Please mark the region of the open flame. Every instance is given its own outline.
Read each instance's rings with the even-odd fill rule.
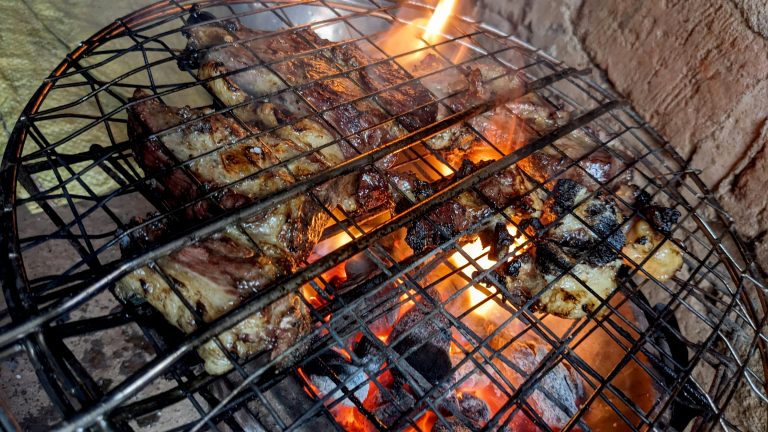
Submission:
[[[431,44],[437,42],[438,38],[452,13],[456,2],[455,0],[441,0],[436,7],[426,26],[423,36],[424,40]]]
[[[441,283],[435,285],[441,298],[445,299],[462,290],[455,306],[446,305],[446,309],[455,316],[464,315],[463,321],[481,337],[488,337],[497,330],[500,323],[509,319],[510,311],[493,299],[487,299],[495,291],[482,283],[466,286],[468,280],[475,278],[477,273],[492,268],[497,262],[488,257],[488,249],[477,239],[451,255],[448,260],[458,271],[435,270],[425,277],[430,280],[437,280],[452,274]],[[465,377],[455,390],[456,397],[471,397],[483,401],[492,417],[509,404],[508,395],[514,393],[514,388],[499,389],[500,378],[490,379],[487,374],[492,369],[518,387],[525,379],[506,363],[497,359],[492,360],[493,366],[479,369],[471,362],[464,362],[464,367],[457,366],[474,347],[454,327],[449,350],[454,377]],[[299,373],[306,385],[305,390],[314,397],[321,397],[333,416],[345,430],[356,432],[373,432],[377,429],[349,398],[349,393],[336,388],[321,388],[300,368]],[[606,376],[620,363],[625,352],[605,330],[592,322],[582,334],[588,335],[586,342],[573,347],[573,353],[585,361],[601,375]],[[625,366],[611,383],[648,413],[658,398],[658,392],[640,362],[649,363],[638,353],[638,360]],[[598,397],[583,419],[594,430],[629,430],[614,410],[619,409],[626,418],[637,419],[635,412],[620,398],[608,395],[612,407]],[[500,350],[502,356],[517,362],[509,347],[535,348],[531,352],[542,354],[552,349],[549,345],[532,342],[521,322],[515,321],[506,325],[498,335],[492,338],[489,347]],[[368,412],[376,416],[385,397],[378,386],[371,382],[362,388],[357,387],[354,394]],[[434,412],[428,411],[412,421],[415,426],[406,426],[405,431],[431,431],[438,420]],[[549,316],[539,316],[546,327],[560,337],[572,327],[572,321]],[[552,405],[546,405],[545,398],[535,392],[528,397],[528,403],[545,419],[551,418]],[[410,290],[398,296],[400,304],[394,323],[415,306],[416,291]],[[528,432],[539,429],[519,411],[509,422],[511,430]],[[331,237],[316,253],[326,253],[352,240],[348,234]],[[525,249],[526,237],[509,224],[508,230],[515,240],[512,249],[517,256]],[[389,346],[393,327],[372,326],[371,330],[380,341]],[[365,380],[375,380],[386,388],[393,388],[392,370],[375,377],[365,374]],[[347,347],[333,349],[340,357],[351,364],[350,352],[363,335],[359,333]],[[618,308],[622,316],[640,320],[642,314],[628,303]],[[632,334],[636,334],[631,326],[619,320],[619,325]],[[567,374],[567,366],[559,366],[560,375]],[[523,343],[506,343],[519,338]],[[558,425],[551,424],[551,429],[558,430]],[[621,296],[617,296],[616,305],[621,301]],[[403,243],[396,246],[408,249]],[[573,430],[582,430],[577,426]]]
[[[413,54],[400,59],[409,69],[424,58],[428,52],[425,48],[440,41],[441,36],[451,16],[457,0],[440,0],[430,18],[420,18],[414,19],[407,25],[396,24],[381,38],[380,45],[382,49],[390,55],[395,56],[408,52],[419,50]]]
[[[489,258],[488,253],[488,247],[484,248],[479,238],[474,241],[463,246],[462,249],[463,253],[457,251],[449,259],[454,265],[461,269],[462,273],[470,279],[473,279],[475,273],[484,271],[493,267],[497,262]],[[466,291],[467,303],[469,307],[475,307],[472,311],[472,313],[484,318],[489,318],[507,313],[505,310],[492,299],[485,301],[488,297],[487,290],[482,290],[475,285],[471,285]],[[515,238],[513,246],[516,255],[522,254],[522,247],[526,241],[526,237],[522,235],[517,236],[517,231],[516,227],[510,224],[507,228],[511,236]],[[472,260],[467,260],[466,255]]]

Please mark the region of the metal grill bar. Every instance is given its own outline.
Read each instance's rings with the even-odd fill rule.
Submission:
[[[469,177],[465,178],[436,194],[419,203],[405,212],[396,216],[367,235],[343,246],[314,262],[312,267],[307,267],[299,271],[291,278],[281,282],[277,287],[264,291],[264,294],[245,303],[238,310],[223,317],[217,322],[223,326],[233,325],[250,313],[257,311],[288,292],[298,289],[307,281],[322,274],[337,263],[347,259],[371,245],[380,238],[413,221],[423,217],[438,204],[455,197],[468,189],[552,142],[610,110],[622,105],[622,103],[614,101],[582,116],[571,124],[559,129],[479,170]],[[211,328],[199,337],[205,339],[220,332],[226,327],[219,329],[216,323],[212,323]]]
[[[150,181],[156,180],[165,173],[177,168],[185,168],[195,161],[210,154],[210,152],[208,152],[182,162],[177,163],[157,175],[146,177],[128,186],[136,186],[138,183],[145,184]],[[545,77],[530,84],[530,90],[534,90],[550,84],[552,81],[563,78],[568,75],[577,72],[571,69],[567,69],[554,74],[549,77]],[[201,198],[172,211],[169,213],[177,213],[199,201],[209,198],[220,189],[214,189],[201,197]],[[234,145],[247,139],[261,136],[266,133],[273,131],[278,127],[266,131],[250,134],[244,138],[236,141],[229,146]],[[159,219],[159,217],[147,220],[144,224],[125,231],[123,236]],[[307,155],[301,154],[295,157],[269,168],[274,169],[284,165]],[[317,151],[338,144],[342,140],[349,137],[343,135],[342,138],[335,140],[314,151]],[[230,187],[241,183],[262,173],[263,172],[257,172],[250,176],[247,176],[242,179],[227,186]],[[374,96],[388,90],[383,88],[382,90],[353,100],[348,103],[352,103],[370,96]],[[188,124],[190,122],[185,122],[179,126],[155,135],[162,136]],[[246,105],[246,103],[234,105],[221,112],[231,112],[232,109]],[[86,169],[89,169],[96,166],[106,158],[106,156],[97,160]],[[320,111],[317,114],[322,114],[336,108],[335,106],[326,110]],[[59,187],[63,187],[72,180],[61,182]],[[454,96],[457,94],[452,93],[443,99]],[[381,125],[376,125],[366,129],[372,129]],[[419,110],[422,107],[418,107],[411,111]],[[79,176],[75,176],[74,179],[79,181]],[[98,206],[94,206],[93,209],[101,208]],[[308,116],[296,120],[298,121],[308,117]],[[400,115],[406,115],[409,113],[404,113]]]
[[[502,404],[483,427],[512,427],[513,418],[523,417],[544,430],[553,430],[529,399],[535,391],[565,411],[557,396],[540,386],[546,376],[564,364],[571,368],[587,388],[588,398],[562,429],[590,430],[586,417],[594,407],[609,410],[630,430],[665,427],[664,413],[674,412],[680,398],[704,394],[707,413],[697,421],[697,427],[734,427],[725,410],[742,378],[764,401],[767,383],[748,363],[756,355],[766,356],[764,288],[738,240],[735,253],[722,243],[733,236],[731,222],[693,171],[637,114],[615,101],[616,96],[522,42],[462,17],[440,42],[392,56],[382,49],[360,18],[409,23],[397,14],[404,9],[431,10],[428,6],[412,4],[339,4],[323,0],[242,2],[237,1],[181,2],[170,0],[118,21],[85,43],[57,68],[31,101],[13,135],[1,172],[5,192],[2,243],[17,274],[6,278],[5,291],[15,323],[0,327],[0,344],[6,352],[23,345],[39,368],[41,381],[66,416],[61,431],[86,426],[107,413],[113,428],[124,429],[134,417],[186,399],[200,417],[175,428],[247,430],[233,415],[238,411],[283,430],[296,430],[322,415],[339,431],[333,412],[346,401],[378,429],[409,427],[422,431],[421,419],[433,414],[437,422],[450,427],[449,417],[467,419],[455,409],[437,409],[471,377],[468,373],[456,382],[430,383],[404,359],[424,345],[399,353],[376,337],[371,327],[381,316],[424,301],[426,321],[447,320],[461,359],[451,372],[468,367],[504,396]],[[505,100],[491,101],[448,117],[254,203],[179,232],[170,241],[121,262],[108,257],[121,238],[215,195],[219,190],[208,191],[182,208],[167,208],[147,191],[147,184],[176,169],[185,170],[206,155],[173,163],[172,167],[155,176],[142,175],[127,153],[135,143],[121,140],[122,111],[133,104],[120,94],[121,89],[149,88],[154,98],[177,97],[215,80],[264,67],[283,80],[283,88],[264,97],[288,94],[310,85],[291,86],[275,68],[282,60],[261,62],[208,79],[163,81],[161,70],[184,54],[169,41],[191,28],[184,16],[214,10],[217,22],[272,16],[278,29],[218,47],[289,34],[299,30],[343,26],[353,37],[321,47],[304,38],[311,48],[300,55],[320,55],[333,47],[362,43],[372,45],[384,58],[327,76],[357,81],[352,73],[390,62],[411,76],[401,60],[424,49],[435,53],[447,65],[348,102],[371,100],[384,92],[488,59],[525,78],[527,86],[555,109],[564,104],[573,112],[586,113],[547,135],[531,129],[532,143],[507,155],[483,131],[466,121],[497,107],[514,117]],[[492,209],[492,202],[477,187],[483,180],[544,147],[554,150],[565,164],[562,172],[580,170],[597,185],[596,193],[613,194],[610,184],[598,181],[582,165],[599,148],[623,163],[622,173],[634,172],[653,200],[668,201],[685,212],[674,232],[663,237],[681,249],[690,273],[662,283],[643,267],[661,244],[625,275],[627,286],[600,301],[608,316],[577,321],[558,331],[550,327],[548,319],[528,311],[540,294],[521,307],[510,305],[505,285],[492,282],[493,273],[514,251],[489,267],[462,248],[462,236],[478,232],[483,221],[457,236],[445,237],[438,249],[399,260],[380,242],[387,234],[423,217],[439,205],[471,191]],[[334,222],[325,235],[346,234],[351,241],[272,284],[264,292],[170,347],[141,322],[151,308],[124,303],[117,313],[68,320],[54,325],[54,321],[88,301],[130,270],[155,263],[157,258],[298,195],[309,193]],[[403,159],[397,170],[419,165],[428,178],[444,178],[443,167],[456,174],[456,170],[443,154],[421,144],[431,136],[461,122],[498,159],[383,223],[371,215],[370,223],[326,206],[311,193],[312,187],[396,153]],[[178,362],[193,349],[288,292],[298,292],[307,283],[323,300],[321,307],[299,295],[317,325],[303,340],[316,340],[312,350],[283,369],[274,367],[287,352],[252,371],[214,339],[235,369],[235,381],[179,370]],[[348,348],[349,337],[363,333],[389,358],[388,366],[367,372],[365,383],[353,383],[350,377],[331,377],[337,389],[314,395],[314,402],[297,418],[285,419],[265,392],[326,352]],[[135,321],[161,354],[104,396],[62,338],[77,338],[95,330],[117,328]],[[390,400],[395,397],[381,379],[402,371],[416,401],[391,424],[384,424],[355,393],[368,384]],[[81,258],[59,275],[26,276],[22,259],[53,240],[69,243]],[[612,380],[627,367],[634,367],[664,392],[648,409]],[[322,275],[362,251],[377,273],[363,282],[340,287]],[[587,123],[608,134],[588,153],[573,159],[553,142]],[[138,194],[162,212],[138,226],[126,227],[111,200]],[[504,351],[526,335],[540,339],[547,352],[533,370],[522,370]],[[36,203],[53,222],[54,232],[18,236],[18,208]],[[616,346],[618,359],[610,371],[598,370],[579,351],[599,336]],[[491,303],[505,312],[505,320],[486,336],[464,321]],[[667,321],[681,315],[693,316],[707,331],[707,337],[696,343]],[[177,386],[126,404],[122,403],[168,370]],[[68,154],[71,143],[103,127],[111,145]],[[232,118],[249,133],[241,141],[273,133],[277,128],[255,132],[235,111],[254,102],[218,107],[208,116],[222,114]],[[655,346],[654,338],[661,331],[675,336],[692,355],[685,361]],[[60,88],[85,92],[78,100],[51,108],[43,105],[46,94]],[[99,80],[99,68],[133,56],[140,64],[111,79]],[[339,139],[221,188],[225,190],[350,138],[339,132]],[[318,8],[330,13],[310,22],[294,22],[289,14],[298,7]],[[63,139],[45,136],[48,122],[80,120]],[[91,179],[100,168],[117,186],[105,194],[92,188]],[[483,300],[453,313],[450,306],[472,290],[481,291]],[[690,378],[703,365],[713,368],[722,365],[707,386]],[[329,131],[335,128],[322,117],[336,107],[318,111],[304,99],[311,112],[293,121],[319,119]],[[453,277],[462,283],[446,300],[431,293]],[[88,222],[103,212],[114,230],[93,231]],[[187,309],[202,320],[169,276],[156,267]],[[642,327],[619,309],[634,306],[650,321]],[[523,328],[500,348],[491,344],[516,324]],[[729,340],[728,333],[742,325],[746,332],[743,346]],[[99,115],[62,112],[92,103]],[[448,48],[473,47],[473,55],[452,58]],[[716,228],[702,213],[710,208],[725,229]],[[525,59],[522,66],[502,58],[513,50]],[[657,292],[661,302],[653,309],[642,293]],[[430,101],[445,109],[456,91]],[[216,383],[225,383],[228,394],[222,397],[211,390]],[[39,176],[53,174],[54,183],[37,187]],[[155,134],[160,139],[200,118]],[[132,48],[111,49],[110,41],[125,40]],[[30,194],[24,198],[16,196],[16,178]],[[535,190],[549,196],[547,186],[529,178]],[[394,287],[372,307],[368,302],[389,286]],[[449,272],[434,281],[430,275],[441,265]],[[507,368],[524,379],[520,385],[504,374]],[[403,113],[387,112],[390,122],[425,106]],[[501,208],[495,214],[522,231]],[[581,278],[569,275],[588,292],[595,293]],[[467,262],[457,266],[450,262],[455,253]],[[38,149],[21,150],[27,137]],[[633,206],[614,196],[618,205]],[[132,84],[141,76],[148,84]],[[547,285],[551,288],[568,270]],[[376,317],[361,313],[376,310]]]

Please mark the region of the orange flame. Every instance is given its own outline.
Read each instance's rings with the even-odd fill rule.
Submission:
[[[487,328],[485,335],[496,329],[499,323],[509,318],[509,311],[498,303],[500,296],[492,296],[494,288],[486,289],[481,282],[464,288],[467,282],[475,273],[490,269],[497,263],[488,257],[488,248],[483,248],[480,238],[462,247],[462,251],[454,253],[449,259],[453,266],[461,268],[461,273],[445,278],[452,270],[442,264],[425,277],[433,281],[442,298],[447,298],[460,287],[464,289],[456,299],[456,313],[452,311],[453,303],[445,305],[448,312],[458,316],[471,309],[467,315],[470,328]],[[473,124],[494,146],[473,144],[468,151],[446,155],[447,166],[429,153],[422,159],[435,168],[444,176],[452,175],[464,158],[476,162],[496,159],[515,150],[527,140],[524,124],[517,124],[517,118],[500,108],[479,118]],[[429,53],[428,45],[440,42],[456,4],[456,0],[440,0],[431,17],[413,20],[407,25],[396,25],[378,42],[388,55],[395,56],[412,51],[418,52],[396,59],[408,69],[424,69],[429,62],[423,60]],[[587,343],[575,348],[576,354],[606,375],[619,361],[624,351],[615,344],[608,334],[597,328]],[[473,395],[486,403],[492,415],[496,415],[508,402],[508,394],[514,390],[510,388],[499,389],[486,374],[474,370],[456,390],[457,395]],[[617,377],[614,384],[618,386],[635,401],[640,401],[646,411],[650,410],[650,404],[656,399],[652,381],[643,376],[643,367],[634,363]],[[377,429],[362,412],[350,404],[329,400],[327,404],[332,414],[345,430],[356,432],[372,432]],[[602,403],[599,399],[585,417],[588,424],[600,426],[594,430],[618,430],[622,424],[609,407],[598,406]],[[353,228],[351,234],[339,233],[318,244],[309,259],[311,263],[363,234]],[[449,352],[454,367],[473,347],[454,330]],[[416,428],[410,426],[405,430],[431,431],[438,418],[433,411],[428,411],[414,420]],[[373,412],[381,405],[379,387],[370,384],[367,396],[362,401],[364,409]],[[412,290],[400,296],[400,305],[395,323],[409,310],[414,307],[417,293]],[[546,325],[559,335],[571,329],[571,322],[552,317],[542,317]],[[510,224],[507,229],[515,241],[513,247],[516,255],[522,254],[527,237]],[[327,282],[335,278],[346,279],[348,270],[343,262],[322,275]],[[400,238],[392,244],[394,259],[398,261],[411,251]],[[305,384],[304,391],[313,396],[323,396],[302,369],[298,370]],[[325,302],[310,285],[303,287],[305,296],[314,307]],[[493,363],[503,376],[522,378],[504,362],[493,359]],[[374,331],[375,336],[384,343],[388,343],[393,327],[387,328],[388,323]],[[383,388],[391,388],[395,381],[390,370],[375,378]],[[353,342],[348,347],[334,348],[339,355],[350,362]],[[518,337],[518,329],[523,332],[521,320],[506,326],[511,336]],[[624,415],[634,420],[637,416],[619,400],[610,401],[619,406]],[[452,61],[457,61],[465,55],[466,45],[461,44]],[[378,226],[385,220],[376,220],[370,223],[371,227]],[[633,316],[631,311],[624,311],[623,316]],[[331,320],[328,314],[323,321]]]
[[[440,0],[429,19],[421,18],[412,20],[409,25],[396,25],[384,35],[380,42],[381,48],[390,55],[397,56],[407,52],[419,50],[415,53],[398,59],[406,68],[410,69],[423,59],[429,51],[425,49],[428,45],[439,42],[447,23],[452,13],[457,0]]]
[[[441,0],[436,7],[433,14],[429,20],[423,35],[423,39],[432,44],[436,42],[451,15],[456,2],[453,0]]]
[[[452,263],[458,267],[466,266],[461,270],[467,277],[472,278],[474,273],[483,271],[491,268],[497,262],[488,257],[488,248],[483,248],[482,244],[479,238],[473,242],[463,246],[463,252],[472,259],[473,263],[466,259],[462,253],[458,252],[452,255],[450,259]],[[481,304],[472,311],[480,317],[487,318],[497,316],[507,312],[492,299],[482,303],[489,296],[486,292],[473,285],[468,288],[467,292],[467,300],[470,307]],[[522,252],[522,247],[526,240],[524,235],[517,236],[517,228],[509,224],[508,231],[516,239],[513,247],[517,249],[515,253],[518,255]]]

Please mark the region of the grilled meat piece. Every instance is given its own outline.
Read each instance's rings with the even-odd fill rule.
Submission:
[[[243,120],[269,129],[294,121],[295,116],[307,114],[306,110],[301,110],[302,102],[294,92],[279,92],[287,87],[283,79],[265,66],[260,66],[263,62],[301,53],[313,49],[296,33],[286,33],[277,37],[236,25],[222,26],[216,23],[190,28],[188,49],[197,50],[200,63],[198,73],[199,78],[206,79],[222,76],[207,83],[212,92],[227,106],[242,105],[234,111]],[[313,80],[337,72],[333,64],[320,54],[310,54],[306,56],[299,56],[275,67],[291,85],[303,82],[301,73]],[[305,148],[319,148],[333,141],[336,137],[317,121],[312,119],[303,119],[275,131],[276,135],[288,139]],[[341,148],[337,145],[324,147],[321,151],[326,157],[337,163],[343,158]],[[254,99],[271,94],[269,101],[255,102]]]
[[[578,259],[583,258],[589,264],[596,266],[607,264],[617,258],[618,252],[624,244],[625,237],[620,225],[623,219],[617,209],[615,202],[603,193],[598,192],[591,197],[587,188],[571,180],[565,179],[557,181],[540,220],[547,230],[542,237],[545,241],[543,245],[553,257],[552,265],[562,267],[566,257]]]
[[[115,291],[125,299],[143,299],[160,311],[169,322],[186,333],[194,332],[201,324],[184,303],[191,305],[204,322],[210,322],[234,308],[275,279],[291,270],[292,262],[278,260],[255,250],[252,241],[236,228],[230,227],[224,231],[157,260],[156,266],[140,268],[118,281]],[[273,358],[295,344],[297,339],[308,332],[310,325],[306,308],[297,295],[287,295],[217,336],[224,348],[237,358],[243,359],[272,348]],[[223,374],[233,367],[222,351],[212,339],[200,347],[197,352],[203,358],[206,371],[211,374]],[[184,301],[175,292],[170,283],[174,284]]]
[[[170,107],[138,90],[129,113],[129,134],[136,143],[136,159],[148,174],[160,176],[152,188],[173,207],[193,202],[211,188],[224,187],[213,199],[193,206],[182,217],[187,220],[203,220],[222,209],[231,209],[254,201],[270,193],[289,186],[298,178],[320,172],[329,166],[322,155],[313,154],[279,167],[274,165],[303,151],[295,142],[269,134],[253,139],[233,120],[223,115]],[[178,328],[186,332],[194,331],[199,325],[168,283],[176,280],[181,295],[201,314],[203,321],[208,322],[227,312],[274,280],[293,271],[311,252],[329,218],[312,197],[302,195],[277,205],[241,224],[179,250],[157,261],[157,268],[144,267],[126,276],[119,283],[119,292],[126,296],[136,296],[147,300]],[[271,348],[274,357],[293,344],[298,336],[308,329],[306,313],[298,297],[291,293],[219,336],[226,349],[241,357]],[[223,373],[231,367],[222,352],[210,342],[199,351],[210,373]],[[174,163],[192,160],[185,168],[170,168]],[[333,197],[321,188],[316,195]],[[158,268],[172,279],[166,280],[159,275]],[[228,186],[238,180],[245,180],[236,185]]]
[[[560,178],[568,178],[586,186],[591,190],[596,190],[600,183],[604,184],[614,180],[624,166],[619,159],[610,152],[585,130],[579,129],[556,141],[554,145],[546,147],[521,161],[519,165],[527,174],[540,183],[544,183]],[[472,126],[479,131],[496,146],[506,153],[516,150],[541,135],[567,123],[569,116],[565,111],[553,108],[536,94],[528,92],[500,107],[480,115],[471,121]],[[493,64],[484,68],[473,67],[466,70],[464,76],[466,83],[454,83],[454,87],[466,89],[457,96],[449,99],[449,106],[456,112],[515,89],[521,94],[525,87],[522,81],[499,65]],[[623,178],[616,181],[630,181],[631,170]],[[572,163],[569,159],[579,162],[573,167],[567,167]]]
[[[219,211],[240,207],[289,186],[297,179],[323,171],[331,165],[322,154],[315,153],[294,160],[284,166],[276,167],[281,161],[289,160],[306,150],[292,141],[268,134],[253,138],[231,118],[217,114],[198,119],[195,114],[187,115],[191,110],[171,107],[137,89],[134,95],[135,104],[129,111],[129,134],[137,143],[135,150],[136,159],[149,175],[159,175],[159,179],[152,183],[154,190],[167,201],[171,209],[199,200],[206,191],[219,188],[212,199],[194,204],[184,213],[185,219],[204,220]],[[282,249],[274,255],[280,258],[282,253],[294,254],[300,251],[299,261],[305,258],[316,242],[328,216],[321,211],[317,202],[308,196],[298,196],[273,208],[249,221],[243,226],[257,242],[264,242],[265,250]],[[316,191],[320,197],[334,197],[322,186]],[[189,162],[186,168],[170,168],[180,162]],[[169,133],[155,135],[169,128],[174,128]]]
[[[418,253],[425,249],[436,247],[449,238],[467,230],[476,224],[487,219],[488,226],[493,230],[497,222],[507,223],[503,216],[499,215],[492,218],[493,212],[503,210],[513,221],[518,222],[524,219],[538,216],[537,209],[541,208],[542,193],[535,191],[530,193],[534,188],[517,167],[513,166],[502,171],[497,175],[479,184],[476,191],[466,192],[434,209],[427,217],[414,223],[409,227],[406,241],[413,250]],[[415,203],[422,200],[450,184],[467,176],[489,162],[483,162],[476,164],[465,159],[455,175],[432,184],[420,181],[413,176],[401,175],[393,180]]]
[[[668,280],[681,268],[683,263],[682,254],[677,245],[666,238],[664,234],[653,229],[647,221],[636,218],[627,235],[627,244],[622,250],[628,259],[628,263],[633,267],[641,265],[642,269],[658,281],[663,282]]]
[[[338,144],[339,148],[345,159],[372,150],[405,134],[405,130],[386,113],[381,107],[350,79],[342,76],[326,77],[338,73],[339,69],[329,57],[328,49],[317,51],[307,40],[321,40],[309,30],[291,31],[273,35],[248,29],[234,24],[228,29],[216,24],[198,26],[190,30],[189,45],[201,51],[198,75],[202,80],[228,74],[207,84],[214,94],[228,106],[252,102],[235,111],[242,118],[265,127],[273,127],[279,124],[287,126],[276,131],[278,135],[310,145],[301,131],[311,129],[325,138],[335,135],[323,126],[321,119],[305,119],[296,124],[289,124],[300,111],[302,104],[295,92],[285,92],[265,103],[258,101],[261,96],[284,89],[284,84],[276,85],[272,83],[274,74],[267,76],[252,72],[246,73],[236,72],[246,66],[260,72],[264,67],[254,67],[267,62],[289,59],[275,65],[273,69],[280,74],[280,78],[292,86],[301,86],[297,94],[309,103],[312,109],[326,112],[321,116],[352,145]],[[387,157],[377,164],[382,167],[389,167],[394,161],[394,157]],[[247,63],[222,61],[221,57],[236,57],[245,59]],[[224,47],[217,46],[223,38],[230,42]],[[260,79],[266,81],[267,85],[251,82]],[[222,33],[228,34],[221,37],[210,37]]]
[[[435,97],[422,83],[394,61],[379,55],[366,53],[357,43],[342,43],[331,47],[328,54],[367,94],[374,94],[374,100],[390,115],[397,118],[397,122],[409,132],[413,132],[429,125],[438,120],[439,106]],[[457,125],[426,140],[425,145],[431,149],[444,151],[456,149],[465,151],[478,139],[466,125]],[[315,46],[332,46],[331,42],[321,38],[312,32],[307,32],[307,37],[311,39]]]
[[[534,246],[501,267],[498,271],[515,304],[522,305],[535,296],[540,295],[533,308],[565,318],[579,318],[588,313],[598,311],[601,300],[605,300],[617,286],[616,275],[621,263],[617,253],[624,245],[624,232],[620,229],[621,217],[612,200],[599,194],[591,198],[586,188],[570,180],[559,180],[545,206],[542,217],[543,233],[534,239]]]
[[[513,114],[519,118],[526,121],[527,124],[540,133],[546,133],[566,124],[570,119],[570,114],[566,111],[562,109],[555,109],[547,102],[535,93],[528,93],[504,105]]]
[[[400,115],[398,122],[407,130],[411,132],[427,126],[435,122],[437,118],[438,107],[434,97],[420,82],[416,80],[393,60],[375,58],[364,52],[357,44],[349,43],[333,46],[329,51],[336,62],[346,71],[350,71],[350,76],[368,93],[378,93],[374,99],[390,114],[394,116]],[[314,42],[319,46],[328,46],[331,42],[317,37]]]
[[[247,176],[275,165],[278,161],[271,149],[258,140],[247,139],[233,146],[230,141],[246,138],[247,132],[230,119],[219,115],[197,118],[206,114],[205,110],[192,110],[169,107],[155,98],[135,105],[129,112],[129,135],[140,143],[134,147],[134,155],[147,174],[160,177],[149,185],[157,194],[165,199],[170,208],[178,208],[187,203],[199,200],[209,188],[223,188],[213,200],[203,200],[184,210],[186,219],[204,219],[216,212],[216,207],[230,208],[249,197],[253,199],[270,193],[290,183],[292,179],[284,169],[277,169],[265,172],[228,188],[233,181],[242,180]],[[134,94],[137,100],[146,98],[148,94],[138,91]],[[187,166],[174,168],[179,162],[193,160]],[[169,130],[161,139],[153,134]],[[178,128],[180,124],[188,121],[190,125]]]
[[[484,222],[488,228],[480,232],[483,243],[492,245],[492,258],[497,260],[506,255],[513,242],[506,227],[509,222],[497,212],[503,211],[521,228],[527,227],[527,234],[533,238],[533,245],[521,256],[498,269],[501,278],[514,303],[521,305],[537,295],[541,296],[533,308],[567,318],[578,318],[599,309],[601,300],[605,299],[617,287],[616,274],[621,263],[617,252],[624,246],[625,238],[620,226],[623,219],[612,199],[600,193],[590,196],[588,189],[571,180],[563,179],[556,183],[548,199],[542,200],[542,190],[535,191],[518,168],[512,167],[478,185],[477,191],[467,192],[439,206],[426,217],[410,225],[405,240],[416,253],[439,246],[448,238],[469,230],[472,226]],[[400,181],[403,190],[415,201],[421,200],[445,186],[439,183],[453,182],[469,174],[477,166],[467,161],[454,177],[430,185],[408,177]]]
[[[194,52],[199,65],[208,64],[220,65],[222,69],[233,73],[221,80],[232,86],[233,91],[262,96],[276,92],[285,88],[285,84],[278,76],[263,65],[263,61],[257,57],[255,53],[246,47],[252,42],[239,43],[235,42],[255,40],[262,33],[243,28],[235,23],[218,23],[204,23],[196,25],[187,29],[188,43],[187,52]],[[239,93],[236,97],[243,97]]]
[[[669,238],[672,230],[681,215],[678,210],[657,205],[652,203],[650,195],[635,185],[627,184],[621,186],[614,192],[631,207],[638,213],[625,228],[627,239],[627,243],[621,251],[627,256],[626,263],[632,267],[636,267],[642,264],[643,272],[638,273],[649,275],[660,282],[664,282],[673,277],[683,264],[682,250]]]
[[[350,157],[378,148],[406,134],[405,130],[369,98],[365,98],[365,92],[357,86],[348,78],[340,77],[313,82],[299,92],[318,111],[326,111],[323,116],[342,136],[346,137],[352,148],[344,145],[345,156]],[[386,169],[394,163],[395,156],[388,156],[377,162],[377,166]]]
[[[585,186],[590,190],[597,190],[600,186],[613,182],[630,182],[632,171],[620,172],[625,167],[622,162],[601,144],[583,130],[577,130],[554,142],[554,146],[549,146],[534,153],[520,162],[520,167],[528,174],[539,182],[544,183],[559,179],[569,179]]]
[[[459,94],[448,99],[447,103],[452,111],[458,112],[492,99],[502,95],[509,99],[521,96],[525,93],[525,84],[521,78],[509,69],[497,62],[486,62],[481,65],[474,65],[463,70],[463,80],[450,84],[451,89]]]
[[[212,92],[227,105],[245,105],[234,110],[240,118],[266,128],[276,128],[275,134],[307,149],[316,148],[334,165],[344,160],[379,147],[405,134],[405,130],[380,107],[373,98],[367,97],[365,91],[345,76],[328,77],[340,71],[330,57],[332,53],[327,49],[311,52],[315,48],[307,41],[314,41],[317,46],[328,44],[309,30],[282,33],[276,36],[254,31],[237,25],[225,29],[213,23],[214,31],[203,27],[190,31],[190,46],[202,51],[198,75],[201,79],[223,76],[207,83]],[[223,50],[230,56],[236,56],[243,52],[256,53],[261,61],[275,61],[287,59],[274,65],[274,69],[289,85],[302,86],[298,92],[284,92],[264,103],[258,99],[267,92],[263,88],[243,81],[260,78],[256,73],[240,74],[233,68],[241,65],[220,61],[218,53]],[[375,206],[370,195],[365,195],[361,179],[355,173],[334,180],[335,196],[346,212],[351,213],[363,212]],[[216,46],[217,39],[209,36],[224,31],[229,41],[236,41],[222,48]],[[396,156],[387,156],[376,163],[378,167],[385,169],[393,164]],[[320,111],[327,110],[322,116],[296,120],[297,115],[306,115],[312,109]],[[348,138],[329,146],[339,136]],[[302,111],[298,107],[305,106],[303,99],[311,105]],[[273,86],[268,90],[279,91],[282,86]],[[259,61],[242,54],[251,61]]]

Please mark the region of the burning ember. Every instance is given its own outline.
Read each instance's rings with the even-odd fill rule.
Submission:
[[[470,424],[479,430],[493,421],[495,425],[506,425],[506,431],[534,431],[541,422],[555,430],[565,427],[597,385],[566,360],[567,356],[551,354],[558,346],[546,342],[533,326],[545,327],[556,338],[561,338],[573,330],[574,321],[532,313],[513,319],[516,310],[482,275],[498,263],[479,237],[432,265],[426,264],[420,280],[427,291],[420,294],[399,279],[394,284],[374,289],[358,311],[370,333],[354,330],[344,346],[336,346],[299,370],[309,394],[321,400],[347,431],[366,432],[389,427],[428,431],[466,430],[463,425]],[[630,339],[617,341],[605,328],[590,322],[569,345],[567,352],[584,362],[603,376],[607,376],[621,361]],[[611,384],[648,413],[659,395],[646,371],[648,359],[637,354],[637,360],[624,366]],[[607,393],[607,400],[596,399],[580,421],[597,431],[602,426],[617,431],[624,424],[608,401],[628,419],[637,419],[635,412],[620,398]],[[328,272],[324,277],[338,285],[366,279],[379,268],[362,252]],[[619,295],[613,300],[621,315],[629,320],[616,322],[627,335],[638,336],[634,329],[647,327],[641,312]],[[382,246],[398,261],[406,258],[413,253],[403,240],[405,233],[399,231],[383,239]],[[354,230],[352,235],[344,233],[329,237],[316,248],[311,261],[363,234]],[[512,241],[508,255],[521,255],[528,246],[527,237],[510,224],[505,228]],[[309,286],[304,291],[316,307],[324,303]],[[536,384],[517,395],[529,379],[537,379]],[[383,222],[380,214],[368,221],[371,227]],[[335,316],[335,320],[344,321],[345,316]],[[459,319],[458,327],[450,319]]]

